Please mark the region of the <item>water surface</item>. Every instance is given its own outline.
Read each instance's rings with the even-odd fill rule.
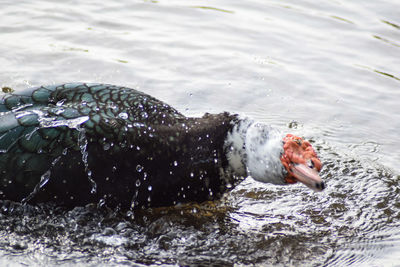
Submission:
[[[45,205],[34,208],[4,207],[0,219],[0,264],[54,265],[183,264],[225,264],[328,265],[359,265],[396,266],[400,260],[400,201],[399,197],[400,125],[400,4],[395,1],[260,1],[101,1],[14,1],[2,0],[0,14],[0,87],[6,86],[18,91],[30,86],[80,81],[109,83],[136,88],[165,101],[187,115],[226,111],[243,113],[279,128],[311,139],[325,165],[321,173],[329,186],[324,192],[316,194],[303,186],[277,187],[258,183],[249,178],[221,201],[173,208],[145,210],[133,215],[122,211],[111,211],[104,207],[89,206],[66,210]]]

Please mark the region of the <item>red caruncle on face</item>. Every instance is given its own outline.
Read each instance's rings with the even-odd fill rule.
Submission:
[[[322,164],[315,151],[312,147],[310,143],[302,138],[295,136],[291,134],[287,134],[283,139],[284,145],[283,144],[284,152],[281,157],[281,161],[288,173],[286,180],[287,183],[296,183],[297,181],[293,171],[293,166],[300,164],[305,165],[312,169],[314,169],[318,172],[322,169]]]

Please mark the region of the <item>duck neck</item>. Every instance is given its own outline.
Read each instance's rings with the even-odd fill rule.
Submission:
[[[261,182],[277,184],[284,184],[285,170],[280,160],[283,150],[283,135],[276,129],[264,124],[256,122],[248,118],[241,118],[234,122],[234,126],[227,136],[225,143],[225,151],[228,162],[228,170],[234,175],[243,177],[250,176]]]

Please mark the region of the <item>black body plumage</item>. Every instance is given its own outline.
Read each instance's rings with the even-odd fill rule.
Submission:
[[[35,202],[54,201],[61,204],[71,206],[104,200],[107,205],[127,207],[158,206],[172,205],[181,202],[202,201],[216,198],[240,181],[225,172],[227,164],[224,148],[224,140],[238,118],[234,115],[223,113],[215,115],[207,114],[200,118],[192,118],[186,117],[170,106],[148,95],[133,89],[110,85],[77,83],[52,86],[42,86],[25,92],[0,96],[0,199]]]

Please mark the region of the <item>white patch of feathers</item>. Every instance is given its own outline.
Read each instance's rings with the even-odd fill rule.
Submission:
[[[239,120],[231,132],[229,132],[225,141],[225,146],[227,153],[227,157],[230,171],[235,175],[246,177],[250,176],[256,180],[262,182],[282,185],[285,184],[284,179],[286,175],[286,171],[280,160],[283,150],[283,134],[278,130],[267,125],[256,122],[248,118],[244,118]]]

